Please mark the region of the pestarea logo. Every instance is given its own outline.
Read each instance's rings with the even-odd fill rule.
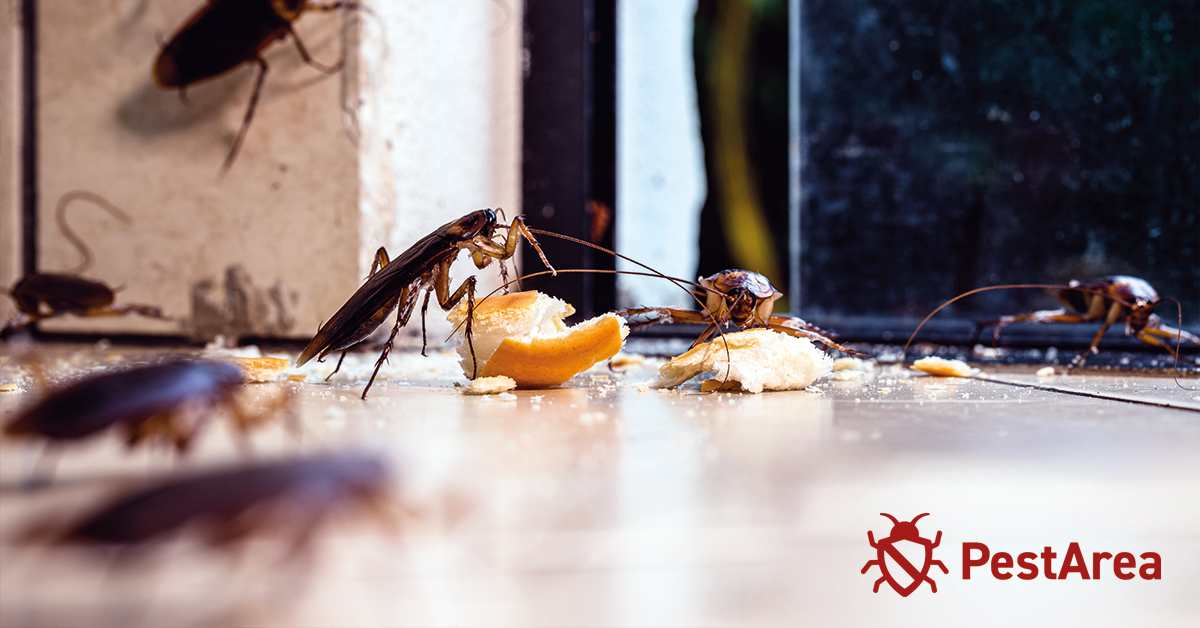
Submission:
[[[878,566],[883,574],[874,584],[873,592],[878,593],[880,585],[886,581],[900,596],[907,597],[923,583],[928,582],[933,593],[937,592],[936,582],[927,574],[932,566],[938,566],[944,574],[950,573],[941,561],[933,558],[933,550],[940,545],[942,532],[938,531],[934,540],[922,538],[915,523],[929,513],[921,514],[906,522],[899,521],[890,514],[880,513],[894,523],[888,536],[876,542],[872,531],[868,531],[868,539],[872,548],[876,549],[876,558],[867,562],[861,570],[864,574],[873,566]]]
[[[1065,580],[1074,575],[1083,580],[1099,580],[1109,571],[1117,580],[1162,580],[1162,556],[1156,552],[1143,552],[1136,556],[1133,552],[1096,552],[1086,555],[1078,542],[1070,542],[1061,563],[1056,566],[1055,560],[1060,555],[1050,546],[1044,546],[1040,552],[1029,551],[1016,553],[992,552],[986,543],[973,541],[961,543],[962,580],[971,580],[973,575],[1004,581],[1016,577],[1022,580],[1044,579],[1049,580]],[[879,513],[893,523],[888,536],[875,541],[873,530],[867,532],[868,542],[877,554],[863,566],[861,573],[865,574],[873,567],[878,567],[882,575],[874,582],[873,593],[879,593],[881,583],[887,582],[901,597],[907,597],[927,582],[931,593],[937,593],[937,584],[930,575],[931,568],[938,567],[944,575],[950,573],[942,561],[934,557],[934,550],[941,545],[942,531],[937,531],[933,540],[922,537],[916,525],[917,520],[930,515],[925,512],[908,521],[901,521],[888,513]]]

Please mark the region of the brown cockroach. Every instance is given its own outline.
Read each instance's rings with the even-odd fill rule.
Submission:
[[[259,68],[247,110],[222,169],[228,170],[237,156],[253,117],[268,68],[262,52],[277,41],[290,36],[305,63],[326,74],[333,74],[341,69],[344,59],[330,66],[315,62],[291,26],[306,12],[314,11],[327,12],[342,9],[367,10],[365,6],[357,2],[318,3],[311,0],[208,0],[172,37],[160,52],[154,63],[153,76],[156,84],[163,88],[177,88],[183,93],[189,85],[220,76],[245,63],[255,63]]]
[[[382,247],[378,251],[368,279],[318,331],[299,356],[295,365],[301,366],[315,357],[320,361],[332,352],[343,351],[334,372],[339,369],[348,349],[366,338],[380,326],[392,311],[398,309],[396,322],[362,394],[364,401],[382,365],[387,359],[399,329],[408,323],[421,292],[425,293],[421,313],[423,338],[425,321],[431,293],[436,293],[438,304],[447,312],[464,298],[468,299],[466,333],[469,344],[475,301],[476,276],[469,277],[455,291],[451,292],[450,268],[461,250],[468,251],[476,267],[482,269],[498,259],[504,277],[504,262],[513,256],[522,237],[528,240],[551,273],[555,272],[521,216],[515,217],[509,225],[499,222],[503,210],[482,209],[447,223],[413,245],[393,261]],[[502,236],[496,232],[501,229],[508,231]]]
[[[902,355],[925,322],[940,310],[961,299],[983,291],[1018,288],[1044,288],[1066,306],[1057,310],[1047,310],[1003,317],[977,323],[972,341],[972,345],[984,329],[994,326],[993,340],[997,343],[1002,328],[1010,324],[1024,322],[1047,323],[1101,323],[1100,328],[1087,349],[1072,360],[1067,371],[1083,365],[1088,356],[1098,352],[1098,346],[1102,338],[1113,324],[1124,322],[1126,333],[1149,345],[1164,349],[1178,360],[1194,364],[1192,360],[1182,355],[1180,351],[1183,340],[1200,346],[1200,338],[1186,331],[1166,325],[1152,310],[1163,301],[1179,302],[1172,298],[1159,296],[1153,287],[1143,279],[1130,276],[1111,276],[1087,282],[1072,281],[1067,285],[1020,284],[985,287],[966,292],[944,303],[928,315],[915,330],[902,351]],[[1163,340],[1169,338],[1177,339],[1174,348]]]
[[[147,441],[159,441],[172,445],[180,452],[184,452],[218,406],[230,412],[235,427],[242,436],[291,399],[284,394],[266,413],[249,413],[238,404],[236,396],[243,388],[243,376],[237,366],[226,362],[176,358],[84,378],[52,391],[3,426],[5,436],[41,438],[53,443],[82,440],[119,426],[124,429],[127,444],[131,447]]]
[[[834,335],[797,317],[772,315],[775,302],[783,296],[764,275],[750,271],[733,269],[698,279],[701,289],[697,294],[704,297],[704,310],[695,311],[666,307],[647,307],[618,310],[617,314],[627,317],[653,313],[655,318],[629,323],[632,329],[663,323],[700,323],[708,326],[692,345],[693,347],[705,341],[720,327],[728,325],[741,329],[761,327],[807,339],[848,354],[859,356],[864,355],[837,344]]]
[[[848,354],[860,357],[870,357],[837,344],[833,334],[796,317],[771,316],[775,301],[783,296],[764,275],[742,270],[728,270],[694,282],[668,276],[638,261],[601,246],[573,237],[530,227],[532,233],[562,239],[586,246],[632,263],[650,272],[642,272],[595,269],[561,269],[556,273],[592,273],[625,274],[654,277],[667,280],[679,287],[701,306],[702,312],[665,307],[649,307],[618,310],[616,314],[626,317],[655,313],[653,320],[628,322],[630,329],[671,322],[708,324],[707,329],[692,343],[693,348],[705,341],[715,332],[723,335],[722,327],[729,325],[742,329],[760,326],[779,332],[807,339]],[[523,279],[548,274],[540,272],[526,275],[504,285]]]
[[[62,195],[56,208],[56,219],[61,232],[80,252],[84,259],[79,265],[63,274],[55,273],[34,273],[19,280],[9,292],[18,310],[17,314],[0,330],[0,334],[46,319],[70,314],[82,317],[89,317],[134,314],[169,321],[156,306],[116,303],[114,289],[101,282],[77,276],[92,266],[93,258],[91,250],[66,222],[65,211],[74,200],[86,200],[105,210],[127,225],[132,220],[122,210],[102,196],[88,191],[75,190]]]
[[[191,526],[212,546],[223,547],[253,535],[283,535],[288,541],[292,554],[307,551],[319,529],[335,515],[369,511],[391,525],[390,475],[383,459],[372,455],[354,453],[232,467],[163,482],[122,496],[71,526],[59,535],[58,542],[116,548],[139,548],[172,536]]]

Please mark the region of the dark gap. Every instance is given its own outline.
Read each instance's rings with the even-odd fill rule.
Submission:
[[[526,5],[524,40],[527,64],[523,89],[522,160],[523,212],[531,226],[585,240],[589,237],[585,210],[589,189],[587,139],[587,61],[590,0],[529,0]],[[590,275],[570,275],[571,279],[540,277],[524,281],[524,288],[546,292],[572,303],[580,314],[587,316],[593,308],[590,297],[592,284]],[[591,268],[592,252],[581,245],[542,236],[539,241],[549,261],[558,268]],[[527,246],[524,252],[524,272],[542,270],[535,254]]]
[[[21,175],[22,197],[22,268],[24,276],[34,274],[37,269],[37,209],[38,205],[37,138],[37,13],[36,0],[23,0],[21,17],[22,41],[21,80],[22,88]]]
[[[527,62],[523,92],[524,100],[522,150],[523,208],[529,225],[611,248],[615,205],[615,20],[616,0],[530,0],[526,7],[524,40]],[[525,282],[524,289],[538,289],[572,303],[577,311],[573,321],[613,309],[616,281],[609,275],[573,274],[556,277],[538,277]],[[578,244],[544,236],[538,240],[553,266],[564,269],[613,269],[616,262],[607,255]],[[536,256],[526,248],[524,272],[542,270]]]
[[[616,0],[595,0],[589,44],[591,51],[591,92],[589,96],[591,128],[591,189],[589,203],[590,241],[613,251],[615,226],[617,217],[616,198]],[[615,309],[616,276],[611,274],[592,275],[594,307],[596,313],[606,312]],[[593,268],[612,270],[616,268],[615,257],[597,252],[592,257]]]

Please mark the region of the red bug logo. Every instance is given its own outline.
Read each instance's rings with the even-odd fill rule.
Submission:
[[[873,592],[878,593],[880,584],[886,580],[901,597],[908,597],[922,582],[928,582],[933,593],[937,592],[936,584],[928,575],[930,568],[935,565],[948,575],[948,570],[942,562],[931,557],[933,549],[939,546],[942,532],[938,531],[933,541],[921,537],[915,523],[929,513],[920,514],[908,522],[901,522],[888,513],[879,513],[894,522],[889,535],[876,543],[872,531],[868,531],[868,539],[872,547],[877,550],[877,558],[866,563],[861,572],[865,574],[872,565],[879,565],[882,575],[874,584]],[[920,568],[916,567],[910,558],[919,555],[923,555]]]

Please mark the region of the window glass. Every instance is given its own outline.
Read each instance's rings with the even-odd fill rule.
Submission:
[[[802,199],[800,235],[803,316],[923,316],[947,298],[975,287],[1006,283],[1062,283],[1117,274],[1135,275],[1183,303],[1185,325],[1200,320],[1200,228],[1197,215],[1200,100],[1196,3],[1156,0],[1041,1],[1016,3],[989,0],[923,1],[810,0],[803,2],[801,29]],[[1052,298],[1036,290],[993,292],[964,302],[956,311],[965,318],[1055,306]],[[1174,306],[1162,305],[1157,313],[1174,322]]]

